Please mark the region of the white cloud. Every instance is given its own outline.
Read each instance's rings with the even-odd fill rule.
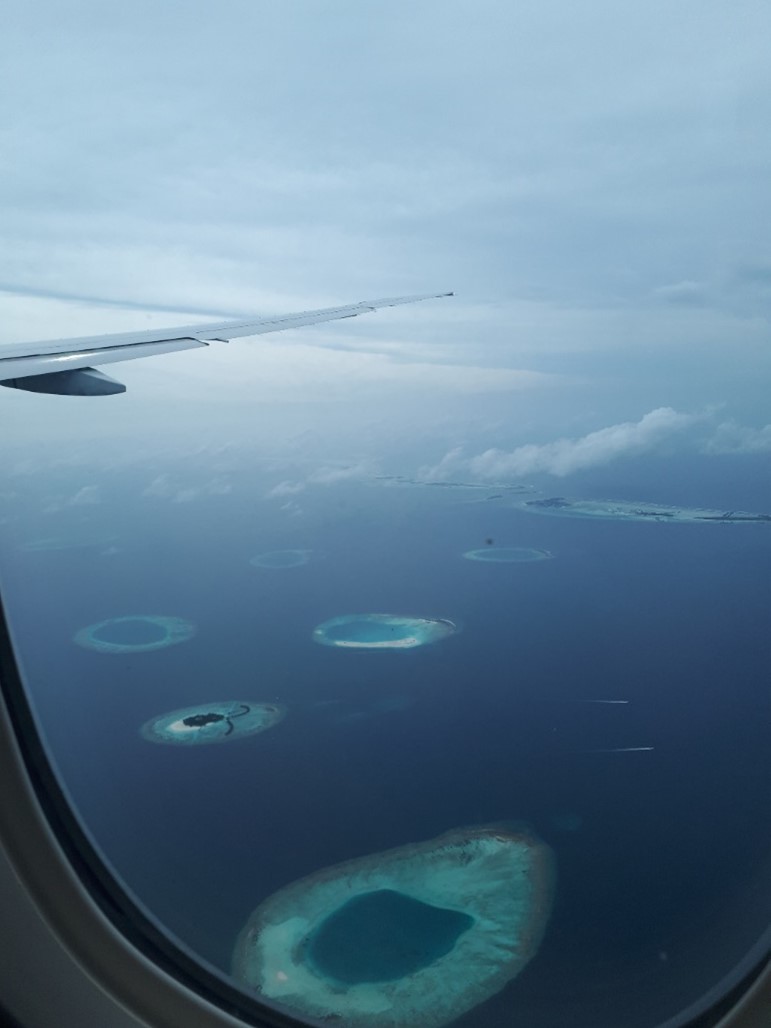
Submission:
[[[710,454],[746,454],[771,452],[771,423],[759,428],[743,426],[734,421],[730,420],[720,424],[716,429],[714,435],[705,443],[704,452]]]
[[[691,305],[697,306],[705,303],[707,298],[707,290],[703,283],[688,280],[659,287],[654,290],[654,296],[672,304]]]
[[[266,493],[266,498],[274,498],[295,495],[301,492],[305,489],[305,484],[301,482],[294,482],[286,480],[278,484]]]
[[[309,476],[308,481],[315,484],[332,484],[346,480],[368,478],[374,473],[372,462],[359,462],[359,463],[343,467],[323,467],[314,472]]]
[[[191,502],[198,498],[201,494],[201,490],[194,488],[186,488],[178,491],[172,498],[172,502],[181,503]]]
[[[452,477],[458,471],[466,468],[468,463],[463,454],[463,449],[460,445],[447,452],[437,465],[422,467],[418,473],[418,478],[428,481],[442,481]]]
[[[681,413],[667,407],[661,407],[646,413],[638,422],[627,422],[609,426],[577,439],[563,438],[547,444],[527,444],[510,451],[491,449],[471,458],[464,458],[458,448],[448,452],[434,468],[424,469],[422,475],[435,480],[465,469],[481,479],[494,479],[523,476],[543,472],[560,477],[592,467],[608,463],[621,457],[637,454],[653,449],[660,443],[700,419],[701,415]]]
[[[280,510],[290,517],[298,517],[303,515],[303,511],[299,504],[292,500],[289,500],[279,508]]]
[[[101,488],[95,485],[91,485],[82,487],[71,499],[67,501],[67,506],[81,506],[102,503]]]
[[[78,507],[95,505],[103,502],[101,486],[91,485],[83,487],[71,496],[56,495],[50,498],[45,502],[43,509],[45,513],[54,513],[70,507]]]
[[[168,474],[162,474],[154,479],[141,495],[167,499],[177,503],[191,502],[203,496],[227,495],[232,492],[232,485],[219,476],[201,485],[187,486],[174,482]]]
[[[176,490],[172,485],[169,474],[162,474],[154,479],[143,491],[142,495],[149,496],[155,496],[163,498],[167,498],[173,495]]]
[[[223,479],[221,478],[214,478],[203,488],[207,495],[217,495],[221,496],[230,494],[232,491],[232,485]]]

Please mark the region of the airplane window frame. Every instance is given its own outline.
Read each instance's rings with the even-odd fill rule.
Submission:
[[[125,891],[102,860],[69,803],[39,737],[33,713],[16,659],[0,594],[0,777],[5,785],[0,796],[0,841],[15,871],[52,930],[88,971],[102,983],[103,945],[114,951],[117,939],[123,940],[122,960],[134,958],[135,971],[153,969],[153,986],[162,990],[173,982],[174,988],[164,1001],[176,1004],[181,997],[179,987],[196,1000],[197,1026],[253,1025],[257,1028],[304,1028],[309,1023],[260,1004],[175,941]],[[84,920],[81,933],[66,924],[67,911],[78,908]],[[89,943],[83,938],[87,918],[101,941]],[[201,1022],[201,1000],[208,1006],[212,1021]],[[180,1024],[191,1012],[180,1010],[169,1023]],[[123,1004],[133,1008],[127,996],[119,996]],[[118,934],[108,940],[105,927]]]
[[[174,1027],[187,1022],[205,1028],[236,1028],[248,1023],[258,1028],[302,1028],[311,1023],[265,1006],[229,982],[227,977],[172,940],[162,927],[130,897],[107,868],[69,804],[40,738],[15,654],[0,593],[0,781],[0,842],[25,890],[30,895],[48,927],[84,971],[116,1003],[146,1024]],[[694,1005],[657,1028],[762,1028],[763,1011],[771,1010],[771,927],[739,964]]]

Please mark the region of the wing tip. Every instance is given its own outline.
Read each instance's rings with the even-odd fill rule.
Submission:
[[[418,294],[399,297],[390,297],[369,301],[362,301],[360,305],[375,308],[413,303],[433,299],[452,297],[456,295],[454,291],[428,294]]]

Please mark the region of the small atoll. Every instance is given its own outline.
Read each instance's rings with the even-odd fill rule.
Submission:
[[[186,620],[176,617],[156,615],[129,615],[101,621],[85,627],[73,635],[74,642],[83,647],[107,653],[118,654],[156,650],[187,641],[195,634],[195,626]]]
[[[272,727],[282,720],[285,715],[285,708],[273,703],[233,700],[228,700],[178,709],[151,719],[140,730],[142,736],[149,741],[179,745],[197,745],[223,742],[262,732]]]
[[[491,545],[487,547],[464,552],[463,557],[469,560],[490,563],[524,563],[535,562],[552,559],[554,555],[549,550],[521,547],[500,547]]]
[[[264,552],[251,558],[249,563],[256,567],[270,569],[281,569],[300,566],[308,563],[313,551],[308,549],[286,549]]]
[[[432,619],[380,613],[343,615],[324,622],[315,628],[312,636],[315,641],[326,646],[363,649],[408,649],[440,641],[459,630],[453,622],[445,619]]]

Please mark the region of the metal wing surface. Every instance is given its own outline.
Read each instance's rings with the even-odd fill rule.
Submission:
[[[383,308],[454,295],[450,292],[365,301],[350,305],[261,318],[243,319],[211,324],[199,324],[136,332],[17,344],[0,347],[0,384],[33,392],[93,395],[123,392],[126,386],[96,370],[93,366],[207,346],[213,342],[225,342],[231,339],[279,331],[356,316]]]

